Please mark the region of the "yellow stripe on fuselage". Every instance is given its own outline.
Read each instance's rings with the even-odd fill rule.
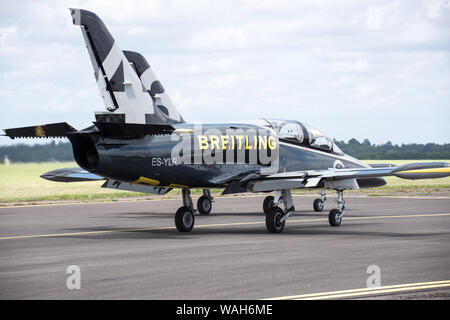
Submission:
[[[158,186],[160,183],[160,181],[154,179],[148,178],[141,176],[136,180],[131,183],[140,183],[154,186]]]
[[[153,179],[141,176],[140,178],[136,180],[131,183],[138,184],[140,184],[138,183],[154,186],[167,187],[167,186],[160,186],[160,181]],[[172,188],[181,188],[185,189],[189,188],[188,186],[179,184],[172,183],[168,185],[168,187]]]

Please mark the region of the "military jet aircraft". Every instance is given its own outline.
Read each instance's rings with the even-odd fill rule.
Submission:
[[[313,202],[313,209],[318,212],[322,211],[326,202],[326,189],[337,190],[337,207],[329,212],[329,224],[335,227],[341,224],[345,211],[344,190],[383,186],[386,182],[383,176],[394,176],[407,179],[440,178],[450,176],[450,163],[419,163],[396,166],[384,165],[368,165],[342,152],[331,139],[318,130],[304,123],[292,120],[263,119],[212,124],[186,123],[175,107],[168,94],[144,57],[136,52],[121,50],[104,24],[96,14],[82,9],[70,9],[73,23],[80,26],[94,70],[95,77],[106,111],[96,112],[93,125],[82,130],[77,130],[65,122],[10,129],[5,129],[5,135],[13,139],[35,137],[48,138],[63,137],[68,138],[72,145],[74,157],[79,167],[59,169],[43,174],[42,178],[62,182],[105,180],[102,187],[163,195],[174,188],[181,188],[183,205],[175,212],[175,224],[179,232],[189,232],[194,228],[195,213],[210,214],[213,200],[209,188],[224,188],[223,194],[250,192],[259,193],[275,193],[266,197],[263,204],[267,230],[271,233],[281,233],[284,229],[286,220],[295,211],[291,189],[321,189],[320,197]],[[191,188],[203,188],[203,195],[199,198],[195,210],[190,193]]]

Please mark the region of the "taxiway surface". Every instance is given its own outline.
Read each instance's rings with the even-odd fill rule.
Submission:
[[[0,208],[0,299],[258,299],[293,296],[366,287],[369,266],[379,267],[382,286],[450,280],[450,198],[345,197],[348,205],[341,227],[331,227],[328,223],[328,211],[336,206],[331,196],[323,214],[312,211],[313,196],[295,196],[296,213],[288,221],[283,234],[267,234],[262,209],[263,196],[219,198],[215,199],[211,216],[196,216],[196,225],[191,233],[178,233],[174,226],[174,213],[180,205],[180,200],[164,200],[16,207]],[[431,288],[410,292],[386,292],[377,297],[413,297],[450,298],[450,284],[436,289],[435,294],[430,293]],[[67,268],[72,265],[79,266],[81,273],[81,289],[69,290],[66,285],[68,276]],[[348,298],[359,296],[342,296]]]

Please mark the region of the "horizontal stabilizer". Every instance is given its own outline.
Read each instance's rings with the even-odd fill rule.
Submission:
[[[146,135],[169,134],[173,132],[175,128],[169,125],[159,125],[120,123],[94,122],[95,126],[100,130],[101,135],[109,137],[124,138],[128,138],[141,137]]]
[[[76,132],[77,130],[65,122],[60,122],[62,123],[57,123],[41,125],[25,127],[7,129],[3,129],[6,135],[12,139],[17,138],[58,138],[67,137],[68,134]]]
[[[105,178],[91,173],[79,167],[73,168],[67,168],[57,169],[43,174],[40,177],[50,181],[61,182],[71,182],[90,181],[94,181],[105,180]]]

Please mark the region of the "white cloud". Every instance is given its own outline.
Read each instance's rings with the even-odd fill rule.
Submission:
[[[366,26],[368,29],[375,30],[380,30],[381,28],[382,13],[382,9],[378,6],[374,5],[372,5],[367,8],[366,13]]]
[[[219,47],[219,49],[236,48],[240,48],[244,47],[247,43],[247,35],[244,29],[239,27],[229,26],[220,26],[205,30],[194,33],[191,37],[189,41],[189,45],[195,48],[203,48],[210,49]]]
[[[427,9],[428,7],[427,16],[428,18],[433,19],[440,17],[444,8],[448,8],[450,5],[450,1],[446,0],[440,0],[436,1],[427,1],[426,4]]]
[[[1,28],[0,29],[0,44],[3,46],[8,46],[17,36],[17,28],[14,26],[7,26],[9,27]]]
[[[355,60],[339,61],[331,64],[331,69],[334,71],[344,73],[348,72],[350,73],[359,72],[363,72],[367,70],[368,68],[368,63],[367,59],[359,59]]]

